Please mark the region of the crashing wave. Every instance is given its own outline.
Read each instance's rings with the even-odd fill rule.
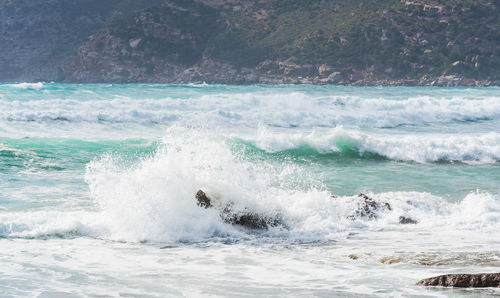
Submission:
[[[495,132],[471,135],[441,134],[407,134],[403,135],[387,134],[368,134],[356,130],[337,127],[330,130],[316,130],[305,133],[276,133],[262,127],[256,137],[250,137],[246,140],[260,149],[270,153],[298,149],[310,148],[321,154],[335,153],[356,156],[366,156],[371,157],[380,156],[395,160],[421,162],[419,163],[448,161],[490,163],[500,162],[500,134]]]
[[[233,151],[225,139],[209,138],[191,131],[187,133],[170,133],[156,153],[132,164],[116,155],[106,155],[90,163],[87,168],[86,179],[96,206],[94,210],[67,212],[54,210],[50,211],[12,212],[5,210],[0,213],[0,237],[61,237],[88,236],[117,240],[162,242],[195,241],[220,237],[246,238],[250,235],[304,241],[325,241],[345,238],[349,231],[377,231],[381,229],[457,230],[496,231],[500,228],[500,197],[490,192],[472,192],[457,203],[449,202],[446,198],[422,192],[390,192],[366,194],[382,208],[370,208],[373,216],[351,216],[366,205],[366,198],[357,195],[334,197],[323,185],[297,164],[291,163],[274,164],[264,160],[249,161]],[[285,224],[272,226],[258,234],[227,223],[217,210],[200,208],[193,197],[199,189],[207,187],[224,202],[231,202],[231,212],[237,214],[246,210],[271,218],[279,215]],[[401,216],[415,220],[417,225],[400,225]],[[385,203],[390,204],[390,208],[385,208]]]

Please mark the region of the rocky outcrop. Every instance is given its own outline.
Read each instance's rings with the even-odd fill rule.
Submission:
[[[214,203],[214,199],[209,197],[203,190],[198,190],[195,196],[197,201],[197,205],[203,208],[216,208],[220,213],[221,218],[225,223],[242,226],[249,229],[256,229],[260,230],[283,225],[283,220],[279,217],[270,217],[250,211],[251,210],[235,211],[233,209],[233,204],[230,202],[226,203],[222,206],[219,206]]]
[[[438,276],[430,278],[424,279],[418,282],[417,285],[422,286],[436,286],[449,287],[472,288],[495,287],[500,287],[500,273],[484,273],[480,274],[451,274]]]
[[[342,74],[331,69],[325,70],[321,68],[326,65],[301,65],[294,63],[289,60],[266,60],[258,64],[254,67],[246,67],[238,68],[230,64],[208,58],[204,58],[200,63],[187,68],[178,74],[173,80],[177,83],[185,83],[190,82],[222,84],[228,83],[237,84],[320,84],[347,84],[351,82],[345,79]]]

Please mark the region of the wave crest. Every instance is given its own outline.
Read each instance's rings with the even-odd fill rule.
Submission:
[[[500,161],[500,134],[495,132],[473,135],[439,134],[392,135],[382,134],[368,134],[355,130],[339,127],[329,130],[315,130],[305,133],[280,133],[272,132],[265,127],[261,127],[256,137],[250,137],[245,140],[270,153],[303,148],[311,148],[321,154],[335,153],[361,157],[365,156],[370,157],[382,156],[392,160],[411,161],[422,163],[448,161],[448,162],[493,163]]]

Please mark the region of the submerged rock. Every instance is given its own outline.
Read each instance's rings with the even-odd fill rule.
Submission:
[[[386,257],[381,259],[380,258],[380,262],[383,264],[396,264],[401,262],[404,260],[401,258],[394,258]]]
[[[275,227],[283,224],[283,221],[281,217],[271,217],[259,214],[245,210],[244,212],[233,212],[232,207],[233,204],[230,202],[225,204],[224,208],[216,208],[220,210],[220,215],[224,222],[229,224],[238,225],[251,229],[267,229],[270,227]],[[198,190],[195,196],[197,201],[197,205],[206,209],[215,207],[212,200],[203,190]]]
[[[500,287],[500,273],[483,273],[481,274],[451,274],[438,276],[425,279],[418,282],[417,285],[422,286],[434,286],[453,287],[470,288],[493,287]]]

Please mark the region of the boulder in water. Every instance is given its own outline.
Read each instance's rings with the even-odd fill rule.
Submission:
[[[281,217],[271,217],[259,214],[245,210],[244,212],[233,212],[232,208],[233,204],[230,202],[225,204],[224,208],[216,208],[220,210],[220,215],[224,222],[230,224],[239,225],[251,229],[267,229],[270,227],[275,227],[283,224]],[[197,201],[197,205],[206,209],[209,208],[213,208],[214,206],[213,200],[202,190],[198,190],[195,196]]]
[[[419,222],[408,217],[400,216],[399,219],[399,223],[402,224],[416,224]]]
[[[378,217],[377,212],[382,211],[392,211],[391,205],[387,202],[379,202],[368,196],[366,194],[360,193],[357,197],[364,199],[360,204],[358,209],[354,211],[354,213],[346,217],[351,220],[355,220],[359,218],[375,219]],[[399,220],[399,224],[416,224],[419,222],[409,217],[401,216],[400,215]],[[332,196],[333,199],[337,197]]]
[[[450,287],[471,288],[494,287],[500,288],[500,273],[484,273],[480,274],[454,274],[442,275],[421,280],[416,285],[423,286],[435,286]]]
[[[212,207],[211,200],[206,194],[204,191],[200,190],[198,190],[198,191],[195,196],[195,197],[197,201],[197,205],[206,209]]]
[[[357,196],[364,199],[359,208],[352,214],[348,216],[348,219],[354,220],[358,218],[376,219],[377,215],[376,211],[382,210],[386,210],[388,211],[392,210],[391,206],[388,202],[381,203],[376,201],[370,197],[362,193]]]

